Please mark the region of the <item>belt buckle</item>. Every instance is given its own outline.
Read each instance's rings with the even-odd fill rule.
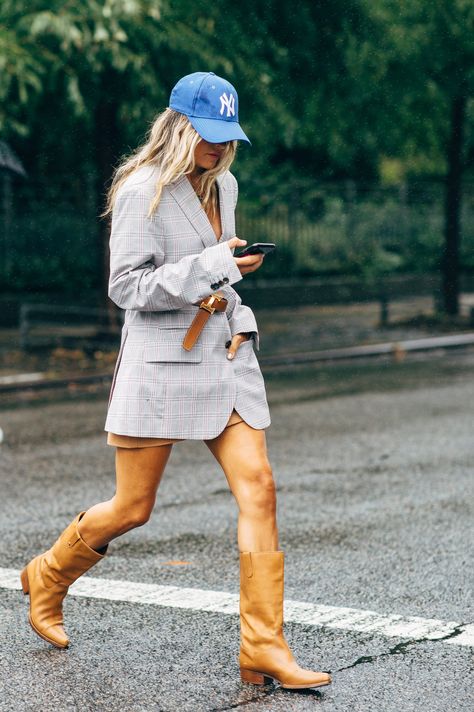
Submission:
[[[203,309],[207,311],[212,315],[216,310],[216,309],[213,305],[216,300],[220,302],[220,298],[217,297],[217,295],[211,295],[205,299],[200,303],[199,308]]]

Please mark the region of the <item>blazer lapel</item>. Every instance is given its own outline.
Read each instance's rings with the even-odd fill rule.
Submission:
[[[170,193],[186,216],[193,227],[199,235],[205,247],[213,246],[218,243],[215,233],[205,212],[191,184],[187,178],[183,176],[174,183],[168,186]],[[225,181],[223,176],[219,176],[217,180],[219,195],[220,208],[222,232],[222,241],[228,240],[235,235],[234,215],[232,205],[232,196],[224,185]]]

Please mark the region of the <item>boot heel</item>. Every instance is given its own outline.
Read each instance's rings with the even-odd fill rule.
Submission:
[[[272,682],[272,678],[267,676],[262,673],[252,671],[240,668],[240,672],[241,680],[248,683],[258,685],[262,685],[267,684]]]
[[[24,595],[28,595],[29,593],[29,583],[28,579],[27,568],[23,569],[20,576],[21,580],[21,584]]]

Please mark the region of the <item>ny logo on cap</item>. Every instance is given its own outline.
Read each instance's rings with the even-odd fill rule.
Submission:
[[[227,109],[227,117],[235,115],[235,97],[231,92],[229,96],[224,92],[220,97],[221,104],[220,113],[222,116],[226,107]]]

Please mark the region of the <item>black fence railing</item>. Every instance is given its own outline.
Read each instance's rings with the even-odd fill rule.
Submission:
[[[387,274],[408,273],[436,273],[439,269],[443,240],[443,193],[441,185],[428,183],[396,188],[368,187],[346,183],[339,185],[317,186],[311,191],[294,197],[290,203],[265,198],[250,203],[242,192],[236,215],[237,234],[250,241],[269,241],[278,243],[278,250],[267,258],[261,276],[266,279],[303,278],[352,275],[369,284]],[[64,190],[60,196],[48,194],[41,186],[25,182],[15,182],[9,195],[0,201],[0,270],[2,292],[52,291],[73,294],[90,290],[100,291],[102,274],[102,246],[92,191]],[[474,273],[474,186],[467,185],[463,196],[461,262],[465,273]]]
[[[278,243],[279,250],[266,265],[266,277],[344,275],[357,275],[364,280],[370,280],[388,273],[427,273],[439,270],[443,241],[444,223],[442,186],[432,184],[415,186],[409,189],[405,185],[398,189],[345,186],[324,186],[313,192],[310,198],[285,203],[269,202],[265,205],[240,204],[237,213],[237,233],[249,241],[269,241]],[[461,214],[462,235],[461,262],[464,271],[474,271],[474,186],[468,186],[465,191]]]

